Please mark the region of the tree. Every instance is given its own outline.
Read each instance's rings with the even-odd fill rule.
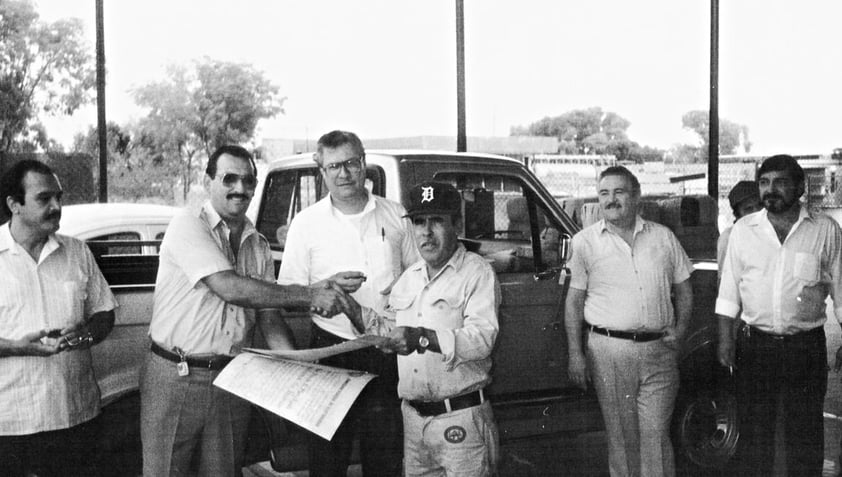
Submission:
[[[627,160],[641,162],[654,156],[660,156],[663,152],[647,147],[642,147],[637,143],[629,139],[626,131],[632,123],[615,112],[604,112],[600,107],[569,111],[557,117],[546,117],[526,127],[513,127],[510,135],[528,135],[556,137],[559,141],[559,154],[613,154],[619,160]]]
[[[129,127],[121,127],[112,121],[106,125],[109,194],[114,200],[134,202],[151,199],[162,200],[172,204],[174,197],[174,191],[180,172],[177,164],[166,163],[162,155],[156,155],[143,145],[143,139],[136,134],[137,140],[134,140]],[[99,157],[99,142],[96,127],[90,127],[85,134],[77,134],[74,139],[73,152],[86,154],[92,157]]]
[[[40,147],[48,149],[54,146],[50,141],[44,128],[37,120],[39,113],[56,114],[71,114],[92,99],[91,93],[95,85],[95,71],[92,57],[84,41],[82,22],[78,19],[64,19],[51,23],[40,22],[33,5],[29,0],[0,0],[0,152],[13,150],[24,151]]]
[[[747,126],[738,124],[730,121],[726,119],[720,118],[719,123],[719,154],[735,154],[740,146],[744,147],[745,151],[749,152],[752,144],[749,140],[749,130]],[[710,129],[709,112],[702,110],[694,110],[686,113],[682,116],[682,124],[684,128],[693,131],[699,135],[701,142],[697,156],[703,162],[707,161],[709,145],[709,135]]]
[[[181,66],[169,66],[166,80],[145,85],[134,91],[134,98],[138,105],[148,108],[148,114],[139,124],[139,134],[143,137],[143,145],[169,162],[180,164],[181,177],[185,199],[191,185],[198,176],[195,166],[196,157],[209,156],[218,146],[228,143],[243,143],[251,140],[260,119],[273,117],[283,112],[282,105],[286,98],[279,97],[278,88],[250,65],[225,62],[205,58],[193,63],[190,68]]]

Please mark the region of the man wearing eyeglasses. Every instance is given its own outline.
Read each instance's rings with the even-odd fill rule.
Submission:
[[[284,284],[317,284],[329,279],[341,286],[362,306],[359,318],[340,314],[331,318],[313,315],[311,347],[324,347],[350,340],[364,334],[388,335],[394,323],[383,316],[392,284],[406,268],[419,259],[404,208],[400,204],[372,194],[365,187],[366,175],[365,152],[361,141],[353,132],[331,131],[319,139],[314,157],[329,192],[328,196],[295,216],[289,229],[278,281]],[[309,476],[346,476],[354,434],[359,435],[363,476],[400,476],[402,452],[402,432],[400,402],[397,396],[397,366],[395,356],[385,356],[373,347],[332,357],[320,362],[331,366],[365,371],[378,375],[364,390],[330,442],[312,434],[309,451]]]
[[[251,345],[254,325],[258,323],[269,347],[276,349],[290,349],[294,346],[292,333],[278,312],[282,307],[310,307],[314,312],[329,316],[353,307],[344,292],[331,282],[315,287],[281,286],[274,283],[274,266],[268,242],[245,216],[256,187],[256,168],[251,154],[240,146],[224,145],[209,157],[204,183],[210,199],[197,211],[187,210],[173,218],[162,242],[149,335],[151,343],[140,377],[141,405],[141,429],[144,476],[189,475],[191,462],[198,462],[198,476],[240,476],[250,409],[249,403],[212,385],[214,379],[242,348]]]

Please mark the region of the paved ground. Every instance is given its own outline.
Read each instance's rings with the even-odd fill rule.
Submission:
[[[603,433],[593,433],[569,439],[559,439],[543,442],[527,442],[510,444],[504,456],[504,470],[503,477],[518,476],[567,476],[600,477],[607,475],[605,442]],[[825,470],[824,477],[839,477],[840,440],[842,440],[842,374],[832,371],[836,351],[842,344],[842,330],[834,318],[830,318],[825,328],[827,336],[828,352],[828,363],[831,368],[828,380],[828,390],[825,402]],[[245,477],[306,477],[308,472],[286,473],[274,473],[267,462],[251,466],[244,474]],[[348,477],[360,477],[361,473],[358,466],[353,466]],[[778,466],[776,476],[784,476],[782,467]]]

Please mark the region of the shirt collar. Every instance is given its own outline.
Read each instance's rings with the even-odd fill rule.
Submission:
[[[367,195],[367,200],[366,204],[363,209],[358,215],[362,216],[367,214],[374,210],[376,206],[376,202],[373,194],[366,191]],[[332,201],[330,192],[321,202],[324,202],[329,211],[332,215],[336,216],[338,209],[332,205]]]
[[[745,219],[747,225],[757,226],[765,222],[771,223],[768,217],[768,210],[764,208],[757,212],[749,215],[740,220]],[[816,219],[803,203],[801,205],[798,218],[794,225],[798,224],[804,220],[808,220],[812,221]]]
[[[440,274],[448,267],[452,268],[457,272],[460,270],[465,260],[467,250],[461,242],[457,242],[457,248],[446,264],[441,269],[438,274]],[[422,259],[409,267],[409,269],[418,272],[426,272],[426,261]]]
[[[0,252],[3,252],[7,250],[14,254],[19,254],[24,249],[14,239],[11,234],[10,227],[10,221],[8,221],[1,226],[0,227]],[[48,255],[60,247],[61,243],[56,239],[55,234],[50,234],[47,241],[42,250],[41,254],[43,258]]]
[[[221,224],[225,229],[229,229],[227,225],[212,205],[209,200],[202,205],[201,213],[208,224],[210,225],[211,229],[216,230]],[[244,217],[244,226],[242,236],[243,238],[247,237],[253,233],[256,233],[256,229],[248,217]]]
[[[640,232],[649,227],[648,221],[644,219],[638,214],[635,218],[635,225],[633,234],[635,235]],[[600,225],[600,232],[610,232],[607,226],[608,224],[605,219],[601,219],[599,223]]]

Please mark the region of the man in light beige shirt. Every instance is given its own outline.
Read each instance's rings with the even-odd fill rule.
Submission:
[[[787,463],[790,475],[821,475],[823,460],[823,407],[827,376],[826,342],[823,326],[826,320],[826,297],[833,297],[836,316],[842,318],[842,309],[838,301],[842,294],[842,231],[832,218],[807,211],[798,201],[805,191],[804,171],[791,156],[777,155],[765,160],[758,171],[758,186],[765,210],[746,216],[734,225],[728,244],[716,306],[720,322],[719,360],[722,365],[735,368],[740,422],[740,440],[737,452],[737,475],[771,476],[774,459],[774,437],[778,399],[782,399]],[[739,312],[746,325],[735,341],[733,320]]]
[[[274,349],[293,348],[293,336],[278,312],[281,307],[310,307],[314,312],[330,315],[353,308],[343,292],[329,283],[320,287],[282,286],[274,283],[274,266],[267,240],[260,235],[245,214],[257,186],[256,169],[251,154],[242,147],[226,144],[209,157],[204,183],[210,199],[198,211],[186,210],[173,218],[162,242],[150,330],[150,350],[141,371],[141,432],[144,476],[189,475],[192,461],[198,462],[198,475],[227,477],[240,475],[250,410],[248,403],[212,385],[213,380],[243,347],[251,345],[254,328],[258,323],[268,345]]]
[[[569,264],[571,280],[565,308],[565,324],[568,338],[569,374],[572,381],[584,389],[591,381],[597,394],[606,427],[609,449],[609,471],[613,477],[639,476],[644,477],[673,476],[675,472],[669,425],[679,384],[678,345],[686,333],[692,308],[692,290],[689,279],[694,268],[674,234],[666,227],[643,219],[638,213],[641,190],[637,178],[624,167],[616,166],[603,170],[598,183],[599,203],[604,219],[582,230],[573,237]],[[588,341],[583,345],[583,324]]]

